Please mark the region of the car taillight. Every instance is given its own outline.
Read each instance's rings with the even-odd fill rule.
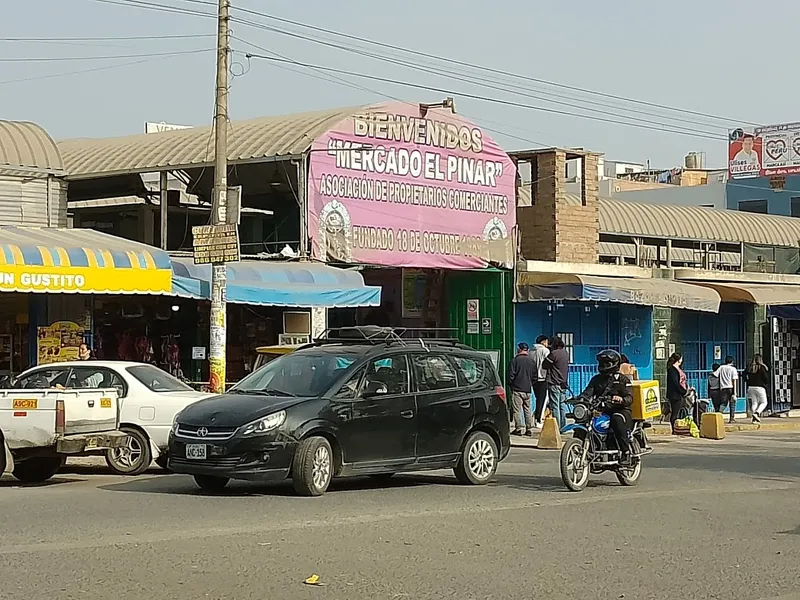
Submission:
[[[505,404],[506,401],[506,391],[504,387],[502,386],[496,386],[495,391],[495,392],[501,399]]]
[[[56,433],[60,434],[64,434],[66,429],[65,409],[64,400],[56,400],[56,421],[55,425]]]

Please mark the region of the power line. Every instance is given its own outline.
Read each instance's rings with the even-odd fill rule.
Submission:
[[[66,37],[56,38],[50,37],[46,38],[28,37],[6,37],[0,38],[1,42],[21,42],[50,43],[93,41],[125,41],[148,40],[177,39],[186,39],[214,37],[214,34],[176,34],[174,35],[159,35],[137,36],[114,36]]]
[[[210,47],[205,49],[198,49],[183,51],[164,52],[105,56],[62,57],[26,57],[0,58],[0,62],[52,62],[73,61],[114,60],[136,58],[152,58],[188,54],[193,54],[210,51]]]
[[[428,53],[336,31],[328,28],[320,27],[242,7],[233,7],[239,12],[346,39],[437,61],[457,65],[468,68],[576,92],[643,106],[731,123],[757,125],[757,123],[651,102],[597,91],[484,66],[455,59],[438,56]],[[214,15],[175,6],[168,7],[143,0],[95,0],[95,1],[126,6],[135,6],[184,14],[193,14],[209,17]],[[275,28],[261,23],[233,17],[233,21],[249,26],[284,34],[297,36],[302,35]],[[690,121],[667,115],[654,115],[627,107],[622,110],[690,123],[697,123],[697,121]],[[211,7],[216,7],[216,3],[209,0],[179,0],[187,3]],[[582,101],[612,108],[622,108],[612,105],[602,104],[589,100]],[[378,54],[371,57],[381,60],[386,59]],[[321,42],[312,38],[308,41]],[[588,111],[593,109],[580,107]],[[338,47],[346,51],[346,47]]]
[[[630,103],[639,104],[653,108],[703,117],[725,122],[752,125],[759,125],[757,123],[725,117],[708,113],[675,107],[663,104],[616,95],[565,84],[540,78],[536,78],[455,59],[436,56],[436,55],[341,32],[296,21],[241,7],[235,7],[236,11],[327,34],[347,39],[413,55],[505,76],[582,93]],[[182,0],[205,5],[215,4],[207,0]],[[234,17],[234,21],[243,21]]]
[[[153,62],[174,57],[181,54],[176,53],[167,56],[147,58],[145,59],[91,68],[45,75],[26,77],[2,81],[0,81],[0,85],[50,79],[109,70]]]
[[[452,67],[446,70],[439,66],[422,64],[417,60],[412,62],[392,56],[386,56],[350,46],[345,46],[335,42],[319,39],[252,21],[241,19],[234,19],[244,25],[334,48],[347,52],[433,74],[511,93],[515,93],[549,102],[578,108],[589,111],[618,116],[620,109],[628,112],[668,119],[672,121],[687,123],[693,125],[711,126],[718,127],[705,121],[700,121],[696,118],[688,119],[666,115],[654,115],[651,109],[647,111],[629,107],[622,107],[617,105],[590,99],[576,99],[574,95],[567,95],[545,90],[522,86],[495,78],[490,79],[484,74],[478,79],[468,73],[464,76],[460,76]],[[562,98],[587,104],[616,109],[613,113],[567,102],[557,101],[552,98]],[[672,124],[658,121],[643,120],[641,121],[672,127],[681,127]],[[547,98],[530,94],[531,90],[547,94]],[[487,81],[501,84],[504,88],[487,84]],[[632,119],[636,117],[626,117]]]
[[[288,67],[284,64],[280,64],[276,63],[275,66],[296,73],[345,86],[354,89],[361,91],[366,91],[382,98],[386,98],[414,106],[418,106],[401,99],[347,80],[343,78],[332,75],[326,74],[323,69],[317,69],[318,73],[317,75],[305,71],[301,71]],[[552,146],[551,144],[547,144],[501,130],[491,128],[484,126],[485,130],[537,146],[546,147]],[[236,40],[265,52],[272,54],[289,63],[302,65],[283,55],[258,45],[235,36],[231,36]],[[502,126],[508,124],[497,122],[492,122]],[[309,69],[314,67],[304,67]]]
[[[334,43],[316,39],[306,36],[258,24],[253,24],[260,28],[334,48],[403,66],[416,70],[500,91],[511,94],[515,94],[558,105],[614,117],[623,117],[629,120],[681,131],[691,134],[701,133],[713,136],[718,136],[728,135],[725,130],[721,129],[717,132],[702,130],[698,130],[696,126],[691,128],[655,120],[619,114],[619,108],[612,105],[609,108],[617,108],[616,112],[591,108],[572,102],[567,102],[553,99],[548,96],[566,97],[562,95],[545,92],[547,96],[532,94],[519,86],[511,84],[517,90],[510,90],[506,87],[491,84],[483,80],[477,80],[471,77],[464,77],[449,71],[444,71],[438,68],[432,69],[412,62],[385,57]],[[651,113],[629,108],[629,112],[651,115]],[[695,124],[696,122],[678,118],[667,117],[675,120]],[[592,104],[609,105],[588,101]]]
[[[724,136],[712,136],[708,134],[678,131],[661,127],[632,123],[615,119],[580,114],[572,112],[513,101],[474,94],[383,77],[370,75],[362,73],[296,61],[291,59],[286,59],[248,53],[248,58],[256,58],[278,62],[289,62],[296,65],[332,73],[340,74],[407,87],[425,90],[487,102],[553,114],[557,114],[644,129],[714,140],[728,139]]]
[[[141,0],[92,0],[92,1],[105,4],[127,7],[131,7],[142,8],[164,12],[192,16],[196,16],[217,19],[215,14],[198,11],[172,6],[158,4]]]
[[[235,17],[231,19],[244,25],[291,36],[380,60],[498,90],[508,93],[516,93],[555,104],[643,123],[641,128],[713,139],[723,139],[722,133],[718,136],[709,131],[646,119],[596,109],[569,102],[564,102],[487,84],[484,79],[477,81],[454,75],[450,72],[435,71],[416,64],[327,41],[313,38],[253,21]],[[644,105],[674,112],[689,114],[722,121],[734,121],[725,117],[643,101],[567,85],[542,79],[534,78],[453,59],[442,58],[431,54],[310,25],[244,8],[236,8],[241,12],[345,38],[426,58],[510,77],[608,98],[628,103]],[[213,18],[213,14],[175,6],[166,6],[143,0],[93,0],[104,3]],[[699,122],[668,115],[656,115],[629,107],[624,108],[581,98],[582,102],[668,119],[693,124]],[[602,119],[548,108],[551,113],[592,119],[598,121],[633,126],[633,124],[612,119]],[[214,7],[216,3],[206,0],[180,0],[188,3]],[[543,92],[556,97],[569,97],[549,92]],[[521,89],[518,85],[502,82],[507,85]]]

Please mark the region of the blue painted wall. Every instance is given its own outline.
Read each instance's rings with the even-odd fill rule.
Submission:
[[[652,334],[652,308],[646,307],[606,303],[566,301],[561,303],[539,302],[515,303],[515,344],[524,341],[531,345],[540,334],[551,336],[560,333],[572,333],[574,338],[573,363],[570,368],[570,387],[575,394],[582,390],[596,370],[595,356],[601,349],[612,348],[625,354],[638,369],[641,379],[651,379],[653,372]]]
[[[733,180],[729,180],[726,184],[726,205],[728,209],[739,210],[740,201],[757,200],[767,200],[767,214],[791,216],[791,198],[800,198],[800,176],[792,175],[786,177],[785,190],[771,190],[769,184],[769,178],[763,177]]]

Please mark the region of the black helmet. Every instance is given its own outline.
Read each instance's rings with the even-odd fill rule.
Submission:
[[[606,349],[597,354],[596,358],[598,365],[598,371],[601,373],[612,373],[618,371],[621,361],[621,357],[619,353],[611,349]]]

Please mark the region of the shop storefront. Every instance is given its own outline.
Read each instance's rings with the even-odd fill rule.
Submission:
[[[308,181],[308,231],[310,254],[315,260],[344,265],[360,265],[366,282],[383,288],[383,302],[378,310],[362,310],[328,316],[335,324],[375,324],[413,328],[452,328],[462,341],[490,353],[498,364],[505,362],[507,349],[513,339],[511,319],[508,314],[511,269],[515,259],[515,192],[516,168],[506,153],[475,125],[456,114],[450,102],[432,106],[403,103],[376,105],[341,122],[314,141],[309,152]]]
[[[229,383],[237,381],[252,370],[257,346],[306,343],[322,334],[325,326],[325,313],[379,310],[381,303],[381,287],[373,285],[366,285],[361,273],[355,270],[340,269],[319,263],[304,261],[292,262],[261,260],[245,260],[228,265],[226,298],[228,303],[227,371]],[[196,316],[189,320],[190,326],[180,351],[184,364],[189,361],[194,381],[206,381],[208,376],[206,360],[199,361],[195,356],[204,355],[208,345],[208,323],[211,269],[209,265],[195,265],[189,257],[172,256],[174,294],[195,307]]]
[[[727,356],[731,356],[742,374],[748,362],[746,327],[748,306],[741,304],[722,303],[717,314],[700,314],[690,311],[679,311],[678,316],[680,343],[679,350],[683,357],[682,367],[687,376],[688,385],[696,389],[700,398],[708,398],[708,389],[707,380],[714,364],[722,364]],[[737,412],[746,412],[744,386],[740,384]]]
[[[768,391],[768,410],[775,414],[786,413],[800,403],[798,344],[800,333],[800,311],[797,307],[797,299],[800,295],[800,281],[791,283],[771,282],[757,275],[748,281],[729,281],[697,282],[716,291],[724,301],[719,317],[725,320],[697,324],[706,337],[713,341],[707,342],[706,348],[714,347],[714,358],[733,356],[739,369],[743,371],[754,354],[761,354],[769,368],[772,379],[772,389]],[[742,385],[737,410],[742,413],[746,411],[745,390]],[[783,277],[788,281],[795,278]]]
[[[687,312],[704,319],[719,310],[719,295],[708,288],[662,279],[533,272],[522,271],[517,273],[515,292],[515,340],[532,344],[538,335],[557,335],[564,341],[571,358],[569,384],[574,393],[582,391],[596,372],[595,354],[603,349],[612,348],[627,356],[637,368],[642,379],[659,378],[655,361],[665,359],[667,353],[673,351],[660,338],[653,325],[653,307],[687,308]]]
[[[172,294],[172,270],[168,255],[158,249],[88,230],[2,226],[0,230],[0,291],[2,295],[0,306],[0,348],[7,358],[2,366],[4,371],[17,373],[32,365],[72,359],[77,356],[77,348],[83,341],[93,346],[93,299],[95,295],[155,296]]]

